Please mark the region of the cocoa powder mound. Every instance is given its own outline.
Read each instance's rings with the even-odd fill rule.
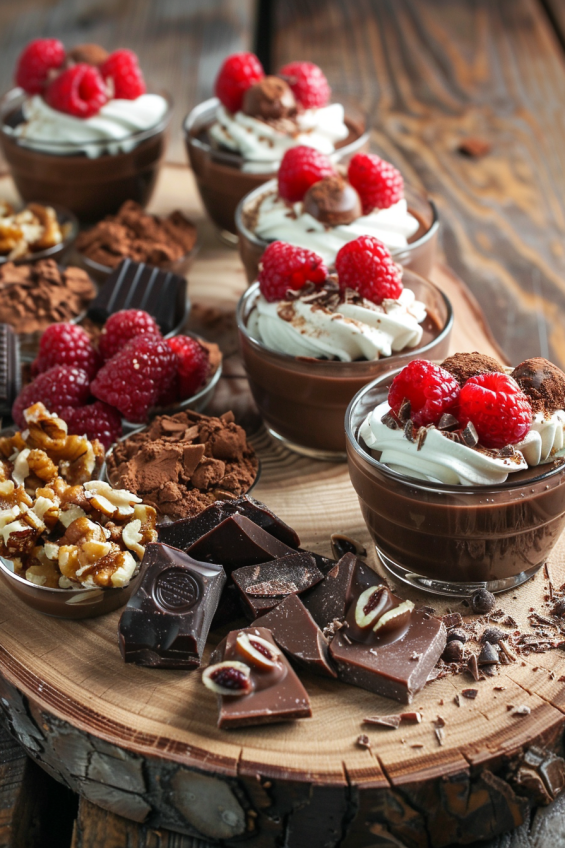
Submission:
[[[504,372],[504,368],[502,364],[492,357],[480,353],[476,351],[471,353],[457,353],[447,358],[441,363],[441,367],[446,370],[462,385],[471,377],[486,373],[497,372]]]
[[[156,508],[159,514],[175,520],[196,515],[216,500],[234,499],[249,490],[257,476],[258,462],[242,428],[235,423],[233,413],[229,412],[218,418],[207,416],[191,411],[184,411],[171,416],[164,415],[155,418],[145,430],[117,443],[107,461],[107,473],[112,484],[132,491]]]
[[[196,226],[179,211],[174,211],[167,218],[149,214],[138,204],[133,201],[126,201],[116,215],[106,217],[91,229],[79,234],[76,243],[77,249],[91,260],[104,266],[115,268],[125,257],[159,267],[163,267],[182,258],[193,249],[196,241]]]
[[[565,373],[555,365],[543,357],[536,357],[524,361],[513,370],[512,376],[529,399],[534,414],[539,412],[550,414],[557,410],[565,408]]]

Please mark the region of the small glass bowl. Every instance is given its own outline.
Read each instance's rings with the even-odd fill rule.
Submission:
[[[359,429],[367,414],[387,398],[390,384],[400,368],[378,378],[358,392],[348,407],[345,422],[349,471],[352,483],[358,495],[363,516],[382,562],[394,577],[427,592],[449,596],[468,596],[481,587],[496,593],[514,588],[532,577],[547,559],[565,526],[565,463],[531,469],[531,479],[511,480],[517,475],[511,474],[507,482],[492,486],[452,486],[432,483],[402,475],[383,464],[360,442]]]
[[[134,200],[146,207],[152,194],[166,147],[173,103],[170,95],[163,91],[155,91],[167,100],[168,110],[157,124],[146,130],[133,133],[113,143],[128,146],[127,152],[109,153],[104,152],[113,142],[106,139],[88,144],[89,148],[101,150],[101,155],[91,158],[77,150],[77,145],[70,143],[62,153],[63,143],[41,143],[41,149],[23,143],[6,128],[17,125],[23,103],[28,96],[19,88],[14,88],[5,94],[0,103],[0,144],[19,193],[27,202],[41,196],[51,205],[60,205],[71,209],[81,221],[96,221],[108,214],[116,212],[125,200]]]
[[[365,385],[379,375],[418,358],[442,358],[447,355],[453,322],[453,311],[448,298],[435,285],[407,269],[404,276],[405,286],[413,290],[418,300],[423,301],[439,328],[435,335],[418,347],[376,360],[348,362],[295,357],[273,351],[248,333],[247,320],[259,294],[258,283],[248,288],[238,303],[237,314],[240,348],[251,391],[269,433],[291,450],[313,458],[332,461],[346,461],[346,447],[344,420],[346,409],[353,396]]]
[[[60,266],[75,242],[78,233],[79,225],[76,216],[68,209],[44,201],[32,200],[31,202],[44,206],[49,206],[54,209],[60,227],[67,231],[62,241],[58,244],[40,251],[33,252],[29,255],[12,259],[7,256],[0,256],[0,265],[8,262],[12,262],[17,265],[30,263],[45,259],[54,259]]]
[[[437,209],[433,201],[421,192],[405,184],[405,194],[410,212],[416,217],[422,226],[427,228],[425,232],[413,242],[402,248],[392,249],[391,253],[395,261],[423,277],[429,276],[435,262],[440,221]],[[238,236],[238,248],[245,269],[248,282],[253,282],[257,277],[261,258],[269,242],[257,236],[247,225],[250,210],[254,209],[261,197],[277,191],[277,181],[274,179],[255,189],[243,198],[237,206],[235,217]]]
[[[190,163],[193,170],[205,209],[226,242],[237,245],[237,233],[235,221],[236,207],[243,197],[270,179],[279,166],[271,161],[265,162],[263,171],[246,171],[242,169],[244,162],[242,155],[213,147],[206,138],[206,130],[215,120],[219,102],[217,98],[211,98],[195,107],[184,120],[183,127],[186,147]],[[346,161],[356,152],[368,148],[369,136],[366,117],[359,105],[343,100],[347,123],[358,136],[348,144],[338,148],[331,157],[337,161]],[[254,168],[261,169],[261,162],[253,161]]]

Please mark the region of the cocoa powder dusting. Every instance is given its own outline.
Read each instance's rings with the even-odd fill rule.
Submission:
[[[442,362],[441,366],[450,373],[462,385],[471,377],[490,372],[503,372],[504,368],[502,364],[492,357],[480,353],[476,351],[471,353],[457,353],[447,358]]]
[[[536,357],[524,361],[513,370],[512,375],[528,398],[534,413],[550,414],[556,410],[565,408],[565,374],[555,365],[546,359],[540,357]]]

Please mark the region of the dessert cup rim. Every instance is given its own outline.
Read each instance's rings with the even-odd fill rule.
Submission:
[[[164,130],[170,121],[174,105],[172,95],[164,89],[148,87],[147,92],[161,95],[167,101],[167,109],[163,115],[156,124],[143,130],[136,130],[120,138],[112,139],[99,139],[83,143],[47,142],[40,142],[41,146],[34,144],[23,144],[19,137],[7,131],[5,117],[13,103],[20,98],[24,99],[28,96],[24,90],[18,87],[14,87],[3,94],[0,98],[0,134],[25,150],[39,154],[72,157],[73,151],[77,151],[77,157],[81,159],[85,158],[84,148],[106,148],[110,145],[118,145],[135,140],[139,143],[158,134]],[[110,156],[123,155],[123,150],[116,154],[105,153]],[[70,151],[67,155],[65,150]]]
[[[16,214],[29,206],[29,202],[54,209],[59,225],[62,223],[71,223],[70,232],[60,243],[28,255],[11,259],[7,256],[0,256],[0,265],[12,262],[17,265],[22,264],[30,264],[45,259],[55,258],[62,252],[73,244],[79,232],[79,223],[77,218],[71,210],[65,207],[49,202],[41,200],[36,200],[32,201],[19,203],[16,209]]]
[[[183,119],[182,127],[186,142],[200,149],[208,154],[216,150],[211,145],[201,140],[191,133],[197,122],[201,118],[209,111],[217,109],[220,104],[218,97],[212,97],[196,105]],[[370,132],[368,127],[367,112],[359,103],[350,98],[351,103],[355,102],[356,107],[363,113],[365,129],[357,138],[346,145],[335,150],[329,155],[330,159],[334,158],[341,159],[354,149],[369,140]],[[236,151],[221,150],[222,156],[226,156],[227,165],[231,156],[235,167],[246,161],[251,161],[257,165],[264,163],[267,169],[263,172],[249,172],[250,176],[260,177],[264,175],[271,176],[278,167],[278,163],[274,163],[273,160],[262,160],[258,159],[246,160]]]
[[[249,301],[259,293],[259,284],[256,280],[246,290],[239,299],[236,309],[237,328],[253,344],[266,351],[272,356],[279,358],[284,363],[293,363],[297,361],[302,364],[311,363],[321,369],[332,369],[338,367],[374,366],[374,363],[381,360],[364,360],[349,362],[333,360],[301,358],[274,350],[268,347],[262,342],[250,335],[244,319],[244,309]],[[439,333],[424,346],[409,349],[410,353],[424,353],[444,338],[448,336],[452,329],[454,320],[453,308],[448,296],[431,281],[415,273],[409,269],[405,268],[403,273],[413,276],[423,283],[442,298],[446,308],[447,314],[446,321]],[[396,356],[402,355],[405,351],[401,351],[388,357],[381,357],[381,359],[389,361],[394,360]],[[409,280],[406,287],[410,287]]]
[[[277,178],[275,177],[253,189],[241,199],[236,208],[235,217],[236,228],[240,237],[244,237],[255,246],[264,249],[276,239],[268,241],[258,236],[246,227],[243,219],[245,206],[249,202],[254,201],[263,194],[267,194],[277,188]],[[391,255],[402,254],[415,250],[425,244],[436,234],[440,224],[439,212],[434,201],[422,191],[405,182],[408,189],[416,193],[429,204],[432,212],[432,222],[424,234],[414,242],[410,242],[404,247],[390,249]]]
[[[370,455],[360,444],[357,433],[353,430],[352,417],[356,408],[365,396],[378,386],[393,379],[403,368],[397,368],[381,375],[359,390],[350,402],[347,408],[345,418],[345,428],[347,443],[359,458],[385,476],[397,483],[427,492],[457,495],[465,494],[482,495],[493,493],[517,491],[530,487],[552,477],[565,468],[565,460],[555,467],[549,468],[535,477],[518,483],[508,480],[503,483],[484,485],[453,485],[429,482],[418,478],[413,478],[393,470]],[[348,458],[348,465],[352,461]]]

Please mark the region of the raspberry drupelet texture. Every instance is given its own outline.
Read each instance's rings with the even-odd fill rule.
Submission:
[[[106,81],[111,80],[114,98],[133,100],[147,92],[143,75],[138,63],[137,55],[129,49],[120,49],[111,54],[103,63],[100,68],[101,75]]]
[[[404,197],[404,183],[402,175],[393,165],[374,154],[366,153],[357,153],[352,157],[348,169],[348,178],[351,184],[357,191],[361,198],[364,216],[368,214],[374,209],[385,209],[392,206]]]
[[[187,336],[176,336],[166,341],[177,356],[178,360],[177,369],[177,375],[171,387],[176,390],[176,400],[182,400],[191,397],[204,385],[208,376],[210,365],[209,351],[195,339]]]
[[[45,101],[54,109],[85,119],[91,117],[99,112],[108,100],[108,95],[104,81],[98,69],[85,63],[79,63],[65,70],[48,85],[45,94]]]
[[[324,282],[328,275],[328,270],[323,261],[316,253],[278,241],[270,244],[265,251],[261,259],[258,278],[260,290],[267,301],[272,302],[284,299],[288,289],[296,290],[301,289],[308,281],[318,285]]]
[[[457,417],[464,427],[470,420],[475,427],[481,446],[495,449],[519,442],[525,437],[531,428],[532,408],[527,398],[514,379],[502,373],[492,372],[472,377],[461,388],[459,399],[459,412]]]
[[[414,360],[407,365],[393,380],[388,393],[388,402],[391,409],[398,415],[402,406],[406,400],[410,403],[410,417],[417,427],[433,424],[437,424],[443,414],[448,413],[455,414],[460,393],[460,387],[455,378],[441,367],[426,360]]]
[[[88,335],[82,327],[71,323],[58,323],[50,326],[45,330],[41,338],[38,355],[31,367],[31,371],[34,376],[46,371],[56,365],[66,365],[78,367],[88,374],[89,379],[93,379],[101,364],[100,356],[93,346]]]
[[[122,422],[119,412],[114,408],[100,401],[97,401],[88,405],[74,408],[68,407],[61,410],[59,414],[66,421],[69,434],[84,435],[90,440],[98,439],[104,446],[108,450],[114,442],[122,436]]]
[[[42,402],[50,412],[58,413],[67,407],[78,407],[86,404],[90,395],[90,379],[86,372],[78,368],[66,365],[55,366],[40,374],[30,383],[24,387],[16,399],[12,409],[12,416],[19,428],[25,428],[24,410],[38,402]]]
[[[243,98],[246,90],[265,76],[262,66],[258,58],[253,53],[240,53],[229,56],[223,63],[215,82],[215,93],[222,104],[228,111],[234,113],[241,110]]]
[[[351,288],[358,291],[360,295],[377,304],[381,304],[384,299],[398,299],[403,291],[402,276],[402,270],[394,261],[387,247],[372,236],[361,236],[353,241],[346,243],[338,252],[335,263],[339,279],[339,284],[342,289]]]
[[[29,94],[41,94],[46,87],[50,71],[55,70],[62,66],[65,60],[65,49],[62,43],[57,39],[36,39],[29,43],[23,50],[18,59],[15,76],[16,84]]]
[[[308,146],[298,145],[285,152],[280,165],[278,175],[278,191],[281,198],[292,203],[302,200],[308,189],[313,185],[324,178],[335,174],[335,168],[326,155]]]
[[[132,309],[118,311],[110,316],[106,322],[99,339],[99,350],[104,361],[108,360],[124,347],[127,342],[137,336],[145,334],[161,336],[160,329],[153,317],[143,310]]]
[[[296,61],[283,66],[280,70],[278,75],[284,78],[290,86],[297,101],[306,109],[322,108],[328,104],[331,94],[331,89],[325,76],[321,69],[315,63],[304,61]]]

